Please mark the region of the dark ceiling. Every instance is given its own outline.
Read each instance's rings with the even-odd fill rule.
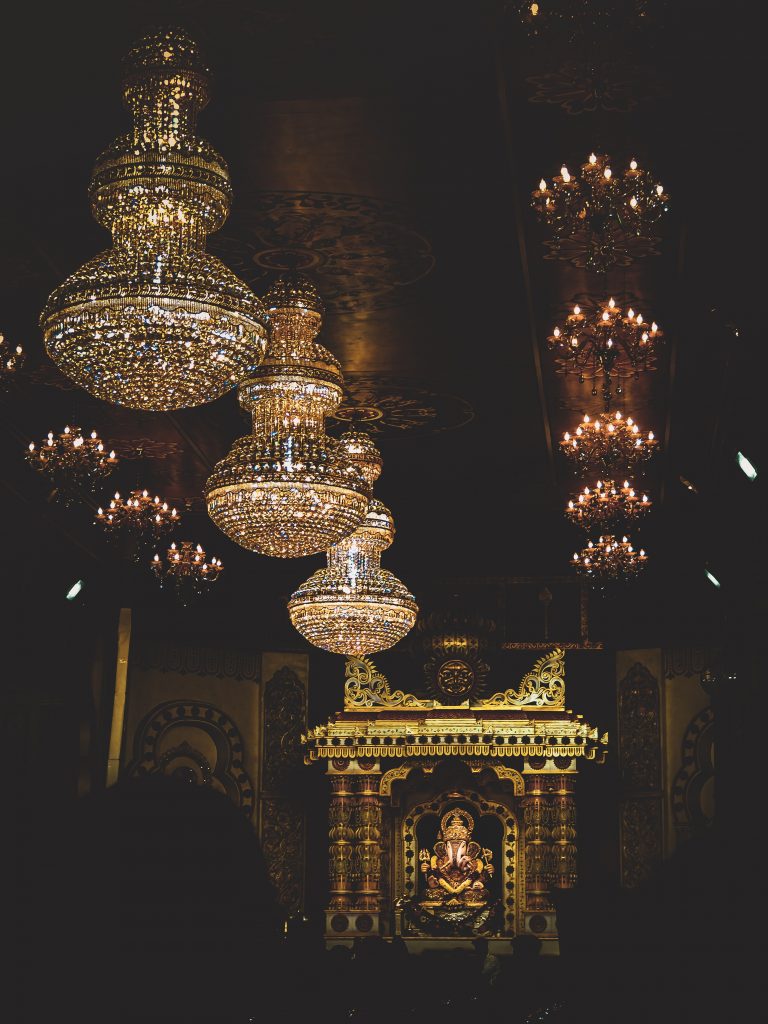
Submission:
[[[633,6],[573,37],[558,31],[531,39],[511,2],[445,3],[274,2],[139,3],[127,5],[69,3],[47,11],[19,3],[6,29],[3,238],[0,254],[0,329],[31,353],[23,378],[2,398],[4,503],[14,569],[34,588],[53,564],[63,580],[74,574],[97,579],[101,598],[124,604],[151,601],[152,582],[119,561],[101,538],[88,508],[61,509],[22,459],[24,444],[73,419],[117,445],[124,458],[113,483],[124,490],[139,483],[189,507],[182,533],[200,541],[227,566],[213,606],[266,616],[321,560],[277,562],[244,553],[216,532],[201,506],[201,487],[212,465],[248,427],[232,395],[203,408],[169,414],[139,414],[102,404],[66,382],[44,355],[36,317],[49,291],[108,241],[89,214],[86,187],[95,156],[126,125],[119,94],[120,58],[143,30],[168,20],[182,25],[200,42],[215,72],[214,97],[199,126],[230,164],[236,196],[232,216],[209,247],[262,293],[275,268],[294,260],[313,275],[329,305],[323,340],[343,362],[352,404],[371,405],[386,466],[377,493],[394,511],[399,536],[385,560],[421,597],[439,592],[438,579],[564,575],[577,538],[560,511],[573,481],[555,450],[561,433],[601,405],[588,386],[556,376],[545,342],[556,313],[579,293],[630,293],[666,330],[667,345],[657,370],[629,388],[620,405],[660,438],[664,449],[646,479],[658,507],[641,536],[653,559],[644,579],[612,609],[618,617],[658,628],[706,629],[712,607],[703,563],[723,558],[721,533],[749,523],[749,485],[732,466],[735,449],[761,445],[754,317],[745,311],[744,265],[758,228],[753,196],[740,187],[741,167],[758,176],[751,129],[757,64],[751,59],[749,4],[647,4],[651,17],[637,23]],[[651,167],[672,196],[672,212],[659,229],[658,251],[602,277],[550,258],[527,198],[540,178],[581,162],[592,149]],[[597,104],[577,81],[584,66],[597,67],[607,87]],[[732,506],[717,498],[725,486],[745,505],[738,523],[722,517]]]

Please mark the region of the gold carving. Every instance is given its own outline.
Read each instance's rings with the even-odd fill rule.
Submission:
[[[344,709],[379,707],[393,708],[398,707],[415,707],[430,708],[434,705],[432,701],[423,701],[411,694],[406,694],[401,690],[391,691],[387,678],[377,670],[373,662],[367,657],[349,657],[346,662],[345,677],[346,675]]]
[[[486,700],[477,701],[477,707],[497,707],[502,706],[525,707],[560,708],[565,707],[565,680],[564,651],[560,648],[556,648],[548,654],[537,660],[532,670],[524,676],[518,691],[512,688],[495,694]]]

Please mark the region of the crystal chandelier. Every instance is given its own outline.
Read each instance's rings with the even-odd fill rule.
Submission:
[[[223,569],[222,560],[215,558],[207,559],[206,554],[201,545],[190,541],[182,541],[179,547],[174,541],[169,547],[165,562],[156,552],[151,563],[151,568],[162,587],[172,587],[184,605],[192,598],[203,594],[211,585],[217,581]]]
[[[560,444],[560,448],[576,470],[595,467],[609,474],[616,468],[628,468],[651,458],[658,446],[652,430],[645,437],[631,417],[623,417],[620,412],[610,413],[604,412],[592,419],[586,414],[574,433],[566,432]]]
[[[114,450],[107,452],[104,444],[94,430],[86,437],[79,427],[66,426],[60,435],[49,432],[46,439],[38,445],[30,442],[26,454],[27,460],[36,470],[49,478],[55,489],[55,495],[67,504],[75,499],[81,491],[90,492],[102,480],[112,472],[118,461]]]
[[[662,333],[656,323],[646,324],[642,314],[629,305],[624,312],[612,297],[607,301],[586,307],[576,304],[567,316],[563,327],[556,326],[547,339],[563,372],[575,371],[581,384],[587,379],[595,381],[602,379],[602,395],[606,411],[610,408],[614,384],[617,396],[622,393],[621,381],[630,377],[639,378],[640,372],[655,368],[656,355]],[[597,395],[596,382],[591,393]]]
[[[0,333],[0,388],[6,386],[14,376],[21,369],[26,357],[21,346],[17,346],[13,347],[6,339],[3,333]]]
[[[365,519],[352,534],[331,547],[327,553],[327,567],[317,571],[293,593],[288,605],[291,620],[296,629],[313,645],[333,653],[361,656],[388,649],[405,636],[414,625],[418,611],[416,600],[399,579],[380,565],[381,554],[392,544],[395,532],[392,514],[379,500],[371,498]],[[370,438],[354,430],[341,435],[340,443],[363,470],[366,479],[373,483],[381,471],[381,457]]]
[[[246,549],[276,557],[296,557],[319,553],[351,533],[366,514],[371,489],[355,454],[325,433],[325,420],[342,401],[342,374],[337,360],[316,339],[322,323],[322,305],[315,286],[302,275],[288,274],[280,276],[265,298],[269,313],[270,337],[264,362],[239,390],[241,405],[252,413],[252,433],[236,441],[228,455],[216,465],[204,488],[210,518],[226,535]]]
[[[169,410],[200,405],[219,397],[250,374],[262,358],[266,335],[262,304],[246,285],[205,249],[206,236],[222,227],[230,210],[231,190],[226,164],[211,146],[195,134],[197,115],[209,99],[209,72],[195,44],[183,31],[164,29],[149,34],[135,46],[126,59],[123,98],[133,118],[132,130],[116,139],[98,158],[90,183],[91,210],[96,220],[113,234],[113,248],[94,257],[52,293],[40,318],[49,356],[69,378],[102,400],[138,409]]]
[[[599,584],[629,580],[636,576],[647,563],[647,555],[643,549],[636,551],[626,535],[620,541],[610,534],[606,534],[599,537],[596,542],[589,541],[587,546],[579,552],[574,552],[571,564],[579,574]]]
[[[613,173],[608,155],[592,154],[574,175],[564,164],[549,188],[544,178],[532,195],[532,206],[551,229],[556,241],[587,231],[587,266],[599,272],[606,272],[616,261],[615,249],[617,233],[647,239],[651,228],[668,209],[669,197],[649,172],[640,169],[634,158],[624,172]]]
[[[566,517],[574,524],[587,530],[606,527],[621,521],[633,521],[643,516],[652,505],[646,493],[639,494],[627,479],[621,486],[611,481],[598,480],[593,488],[587,486],[577,495],[570,499],[565,510]]]
[[[158,496],[151,497],[148,491],[135,489],[125,499],[117,491],[106,509],[99,507],[96,516],[96,521],[102,526],[109,537],[117,537],[126,536],[142,544],[158,539],[176,526],[181,518],[176,508],[172,508]]]

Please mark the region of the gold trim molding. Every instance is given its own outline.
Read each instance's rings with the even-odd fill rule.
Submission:
[[[537,660],[533,668],[523,678],[518,689],[511,688],[495,694],[487,699],[478,701],[477,707],[510,707],[521,708],[530,707],[559,709],[565,707],[565,667],[564,663],[565,653],[562,648],[555,648],[553,651]]]

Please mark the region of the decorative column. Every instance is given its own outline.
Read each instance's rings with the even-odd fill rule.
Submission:
[[[352,789],[352,777],[344,774],[331,775],[332,793],[329,808],[329,913],[341,911],[345,912],[351,910],[353,905],[353,845],[355,836],[353,826],[354,795]]]
[[[575,797],[575,780],[573,776],[564,774],[557,778],[558,789],[554,797],[554,825],[552,830],[553,852],[554,884],[560,889],[571,888],[576,884],[577,878],[576,816]]]
[[[381,877],[382,855],[381,845],[382,811],[379,794],[380,777],[376,775],[361,775],[356,778],[357,789],[355,823],[355,835],[357,842],[354,855],[355,875],[357,882],[356,909],[379,913],[381,902]]]
[[[537,774],[526,775],[526,794],[523,798],[526,874],[526,911],[533,912],[551,909],[549,890],[551,879],[551,842],[552,806],[543,788],[542,776]]]

